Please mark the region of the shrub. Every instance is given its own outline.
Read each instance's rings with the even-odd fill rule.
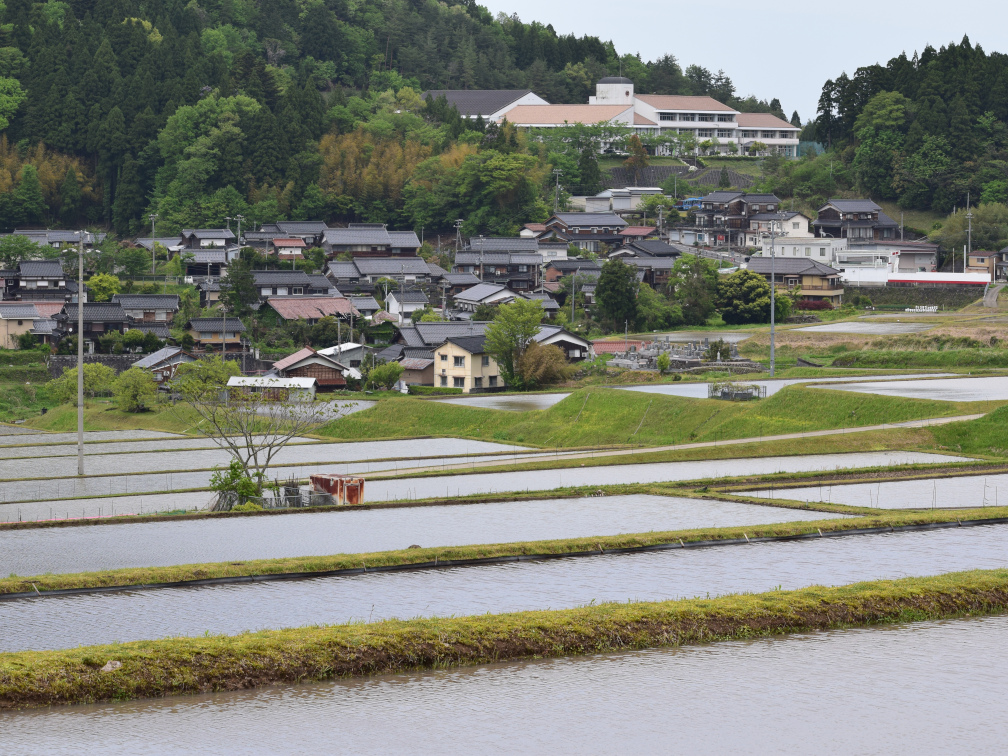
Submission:
[[[834,310],[833,304],[824,299],[820,300],[816,300],[800,299],[795,303],[796,309],[800,310],[817,311]]]
[[[141,412],[157,400],[157,387],[150,373],[142,368],[132,367],[120,375],[113,385],[113,392],[116,398],[120,409],[127,412]]]
[[[247,502],[232,507],[230,511],[235,512],[249,512],[264,511],[262,506],[251,501],[245,501]]]
[[[97,363],[85,363],[84,368],[84,396],[91,399],[98,394],[108,394],[116,379],[115,371],[110,367]],[[77,368],[67,368],[60,377],[48,382],[47,386],[51,396],[61,403],[71,403],[76,407],[77,389]]]
[[[408,394],[421,396],[430,395],[448,395],[463,394],[462,388],[413,385],[408,385]]]
[[[375,387],[392,389],[399,380],[404,370],[403,366],[397,362],[391,362],[376,366],[368,375],[368,386]]]
[[[554,345],[543,345],[533,341],[524,351],[518,361],[518,373],[524,386],[531,387],[553,384],[569,378],[573,373],[575,368],[567,363],[566,358],[562,350]]]
[[[34,349],[37,345],[37,337],[31,333],[25,333],[18,336],[18,345],[20,349]]]

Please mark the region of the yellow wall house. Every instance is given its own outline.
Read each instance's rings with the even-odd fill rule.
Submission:
[[[230,349],[236,349],[241,347],[241,336],[245,331],[245,327],[238,318],[227,317],[225,330],[225,318],[196,318],[186,324],[186,329],[192,336],[198,347],[207,350],[221,350],[222,342],[226,341],[226,347]]]
[[[805,258],[784,258],[777,256],[775,260],[765,257],[751,257],[748,265],[748,269],[765,277],[769,283],[771,276],[771,264],[773,264],[773,275],[777,289],[786,288],[802,299],[811,300],[826,300],[835,305],[841,305],[843,290],[840,271],[822,263]]]
[[[496,361],[484,352],[484,336],[451,337],[435,349],[434,356],[434,370],[435,386],[462,389],[463,393],[468,393],[499,389],[504,386]]]
[[[0,338],[3,348],[10,349],[18,349],[18,337],[31,331],[35,320],[41,317],[32,303],[2,303],[0,307]]]

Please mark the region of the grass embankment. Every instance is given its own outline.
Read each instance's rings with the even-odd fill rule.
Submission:
[[[55,406],[56,402],[50,398],[44,386],[50,377],[44,361],[45,356],[40,350],[0,350],[0,422],[12,422],[16,420],[23,420],[39,414],[42,410]]]
[[[11,709],[244,689],[274,684],[293,683],[535,658],[544,658],[775,636],[792,633],[1002,613],[1008,609],[1008,569],[955,573],[933,577],[869,582],[830,588],[819,587],[708,599],[597,605],[561,611],[540,611],[452,618],[439,618],[266,631],[228,636],[165,639],[52,651],[0,654],[0,708]],[[100,671],[111,660],[122,664],[116,670]]]
[[[144,412],[130,413],[119,410],[114,400],[85,400],[84,427],[85,431],[142,430],[192,434],[198,418],[183,405],[158,404],[152,409]],[[41,430],[57,432],[77,431],[77,406],[63,404],[55,407],[43,415],[31,418],[24,426]]]
[[[545,411],[507,412],[404,398],[393,405],[384,403],[319,428],[319,436],[350,440],[412,437],[420,435],[465,437],[490,441],[509,441],[541,447],[581,447],[622,444],[659,445],[766,436],[815,430],[849,428],[988,411],[990,403],[957,403],[840,392],[791,386],[764,400],[742,403],[651,394],[612,389],[582,389]]]
[[[939,351],[917,350],[865,350],[838,355],[831,361],[834,367],[856,368],[941,369],[943,370],[988,369],[1008,368],[1008,349],[990,348],[976,348],[972,349],[952,349]]]
[[[508,557],[571,556],[641,548],[662,544],[710,542],[765,538],[782,538],[869,528],[887,528],[961,521],[991,520],[1008,517],[1008,507],[914,511],[907,510],[879,511],[863,516],[724,528],[710,528],[540,541],[409,549],[395,551],[182,565],[165,567],[133,568],[85,573],[0,578],[0,594],[45,592],[59,590],[136,586],[270,575],[301,575],[395,567],[448,564],[452,562],[495,559]],[[844,511],[871,511],[863,508],[793,502],[791,508],[808,510],[829,509],[838,513]]]

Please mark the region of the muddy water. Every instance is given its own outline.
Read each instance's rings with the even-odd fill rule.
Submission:
[[[823,486],[769,490],[765,489],[754,490],[746,493],[761,498],[783,498],[809,502],[829,502],[853,506],[874,507],[885,509],[918,508],[967,508],[1004,505],[1008,505],[1008,473],[999,475],[955,477],[845,485]]]
[[[425,547],[540,540],[707,527],[721,527],[830,518],[831,514],[696,499],[636,495],[607,497],[296,514],[279,517],[234,518],[223,520],[168,522],[0,532],[0,575],[79,572],[106,569],[394,550],[417,544]]]
[[[377,501],[515,491],[532,491],[574,486],[670,481],[733,476],[828,470],[848,468],[956,461],[963,461],[961,457],[915,452],[870,452],[865,453],[753,458],[643,464],[634,464],[562,469],[488,473],[439,477],[372,481],[368,483],[367,495],[369,501]]]
[[[126,592],[0,602],[0,651],[59,648],[181,635],[195,635],[399,617],[465,615],[578,606],[594,602],[663,599],[796,588],[816,584],[839,585],[865,580],[1008,566],[1008,526],[985,526],[926,532],[909,532],[669,551],[393,573],[372,573],[345,577]]]
[[[999,708],[1008,674],[1008,656],[1003,649],[1008,617],[993,617],[788,636],[780,638],[508,664],[247,691],[4,714],[0,718],[0,739],[7,754],[77,754],[84,742],[92,753],[117,754],[431,753],[605,753],[764,754],[852,753],[871,754],[997,753],[1003,750],[1008,728]]]

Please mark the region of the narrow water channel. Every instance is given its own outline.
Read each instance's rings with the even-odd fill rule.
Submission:
[[[1001,752],[1008,734],[1008,723],[998,712],[1008,674],[1008,657],[1003,648],[1008,619],[1004,616],[797,635],[761,640],[507,664],[175,698],[9,713],[0,716],[0,741],[8,754],[78,754],[83,748],[104,754],[361,753],[575,753],[792,754],[825,753],[900,754]]]
[[[31,575],[225,561],[366,552],[403,549],[415,544],[427,547],[540,540],[707,527],[720,527],[831,518],[828,513],[684,498],[632,495],[622,496],[312,513],[294,513],[272,516],[9,531],[0,533],[0,575]]]
[[[422,616],[465,615],[578,606],[594,602],[666,599],[795,588],[816,584],[838,585],[867,580],[1008,566],[1007,526],[983,526],[924,532],[907,532],[619,555],[314,579],[0,601],[0,651],[58,648],[180,635],[229,634],[250,630]]]

